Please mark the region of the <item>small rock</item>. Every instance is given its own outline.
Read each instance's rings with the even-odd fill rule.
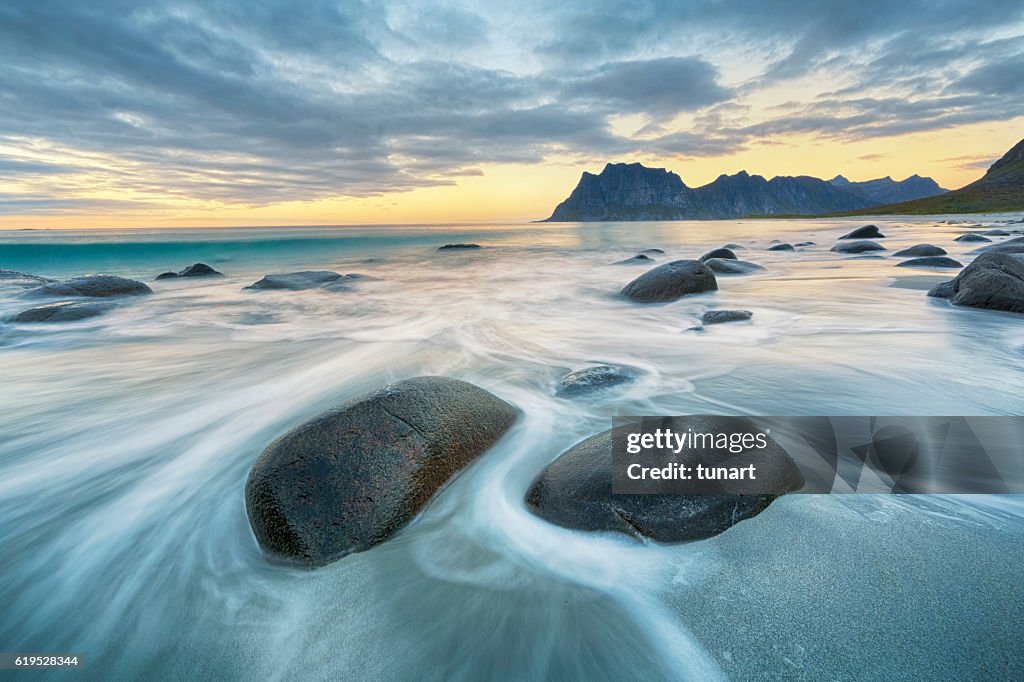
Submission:
[[[884,247],[870,240],[859,240],[861,241],[842,242],[837,244],[830,249],[830,251],[840,253],[854,253],[852,254],[874,251],[886,250]]]
[[[663,254],[666,252],[659,248],[648,248],[650,249],[645,249],[640,252],[640,254],[651,254],[658,255]]]
[[[1004,230],[1000,229],[992,229],[981,233],[988,236],[1009,236],[1010,233]]]
[[[473,243],[451,243],[438,247],[437,251],[452,250],[459,250],[482,249],[480,245]]]
[[[963,243],[972,242],[991,242],[992,240],[985,237],[979,234],[973,233],[969,233],[957,237],[954,241]]]
[[[986,253],[979,256],[952,280],[938,285],[928,292],[928,296],[950,299],[953,304],[965,306],[1017,313],[1024,313],[1024,260],[1002,253]]]
[[[795,247],[791,244],[787,243],[780,243],[775,245],[768,248],[767,251],[782,251],[791,252],[795,251]]]
[[[260,280],[243,288],[247,290],[303,290],[321,287],[326,284],[342,279],[343,275],[332,271],[302,271],[300,272],[267,275]]]
[[[647,303],[673,301],[685,295],[717,290],[717,282],[713,271],[705,264],[696,260],[682,260],[671,262],[654,268],[636,278],[622,289],[621,294],[635,301]]]
[[[738,260],[737,256],[731,249],[724,247],[715,249],[707,253],[700,257],[701,262],[705,262],[710,259],[719,259]]]
[[[742,310],[715,310],[704,313],[701,320],[703,325],[710,325],[738,321],[742,321],[751,320],[753,312]]]
[[[114,303],[104,302],[64,302],[35,307],[21,312],[14,316],[11,321],[18,323],[49,323],[77,321],[101,315],[114,307]]]
[[[178,272],[166,272],[159,275],[154,279],[159,280],[186,277],[221,277],[224,275],[207,265],[202,263],[195,263]]]
[[[892,255],[895,257],[917,257],[938,256],[947,255],[946,249],[929,244],[918,244],[896,252]]]
[[[152,289],[142,282],[110,275],[100,274],[82,276],[45,285],[28,291],[23,295],[33,297],[101,297],[143,295],[152,294]]]
[[[794,244],[797,247],[806,247],[816,245],[816,243],[812,241],[805,241]]]
[[[963,267],[962,263],[954,259],[944,256],[930,256],[926,257],[913,258],[896,264],[896,267],[919,267],[942,268],[959,268]]]
[[[638,370],[628,367],[604,365],[599,365],[572,372],[561,379],[555,393],[556,397],[575,397],[633,382],[640,374]]]
[[[763,267],[754,263],[740,260],[732,260],[713,258],[705,261],[705,265],[717,274],[730,275],[743,275],[758,271],[764,271]]]
[[[872,239],[885,238],[885,235],[881,233],[878,226],[872,224],[858,228],[839,238],[842,239]]]
[[[648,256],[641,253],[630,258],[615,262],[613,265],[636,265],[649,264],[655,262]]]

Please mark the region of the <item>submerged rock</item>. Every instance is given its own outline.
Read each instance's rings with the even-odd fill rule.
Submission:
[[[54,282],[56,280],[40,276],[12,270],[0,269],[0,285],[6,285],[27,288],[37,287]]]
[[[775,245],[768,248],[767,251],[783,251],[790,252],[795,251],[795,247],[791,244],[787,243],[780,243]]]
[[[612,494],[612,429],[582,441],[561,455],[536,478],[526,495],[526,503],[532,513],[559,526],[582,531],[613,531],[664,542],[680,542],[704,539],[719,534],[739,522],[757,515],[779,495],[801,488],[805,480],[792,459],[776,444],[756,453],[758,475],[775,494],[752,495],[712,494]],[[756,433],[753,425],[746,419],[729,417],[727,429],[722,426],[724,418],[715,418],[714,430],[738,433]],[[688,448],[678,461],[689,464],[705,453]],[[695,431],[699,430],[700,417],[688,417]]]
[[[482,249],[480,245],[473,243],[451,243],[438,247],[437,251],[452,250],[459,250]]]
[[[991,229],[981,233],[988,236],[1009,236],[1011,233],[1001,229]]]
[[[870,240],[859,240],[861,241],[842,242],[833,246],[829,251],[840,253],[863,253],[865,252],[887,250],[884,247]]]
[[[954,259],[944,256],[929,256],[927,257],[913,258],[897,264],[896,267],[920,267],[943,268],[959,268],[963,267],[962,263]]]
[[[605,365],[599,365],[572,372],[560,380],[555,393],[556,397],[570,398],[592,393],[635,381],[640,374],[638,370],[629,367]]]
[[[646,255],[641,253],[634,256],[633,257],[615,262],[613,265],[640,265],[654,263],[653,259]]]
[[[292,429],[267,447],[253,466],[246,483],[245,498],[249,522],[260,545],[267,553],[309,566],[320,566],[383,542],[407,524],[445,483],[493,444],[517,420],[518,409],[473,384],[445,377],[416,377],[351,400]]]
[[[940,247],[929,244],[918,244],[893,253],[893,257],[917,257],[940,256],[946,255],[947,251]]]
[[[659,248],[647,248],[639,252],[642,254],[652,254],[657,255],[666,253],[665,251]]]
[[[885,238],[885,235],[879,230],[878,226],[871,224],[858,228],[843,236],[839,239],[872,239]]]
[[[806,247],[816,245],[816,243],[812,241],[804,241],[795,244],[795,247]]]
[[[969,233],[957,237],[954,241],[963,243],[976,242],[980,243],[983,242],[991,242],[992,240],[985,237],[979,234],[973,233]]]
[[[11,318],[11,322],[22,323],[50,323],[78,321],[101,315],[114,307],[114,303],[104,302],[64,302],[35,307],[21,312]]]
[[[39,297],[106,297],[144,295],[153,293],[149,286],[142,282],[115,276],[103,274],[88,275],[51,283],[28,291],[24,296]]]
[[[1010,241],[998,244],[994,244],[973,250],[971,254],[988,253],[1019,254],[1024,253],[1024,243],[1011,243],[1015,240]]]
[[[223,277],[222,273],[203,263],[196,263],[176,272],[166,272],[159,275],[154,279],[158,280],[187,277],[191,278],[198,277]]]
[[[1010,255],[999,253],[987,253],[979,256],[952,280],[938,285],[928,292],[928,296],[948,299],[956,305],[1019,313],[1024,313],[1024,260]]]
[[[679,260],[656,267],[633,280],[622,289],[621,294],[635,301],[647,303],[652,302],[667,302],[676,300],[685,295],[717,290],[717,282],[713,271],[705,264],[696,260]]]
[[[753,312],[742,310],[715,310],[704,313],[701,320],[703,325],[710,325],[738,321],[742,321],[751,320]]]
[[[762,266],[746,261],[713,258],[705,261],[705,265],[717,274],[730,275],[742,275],[765,270]]]
[[[327,284],[335,282],[344,278],[355,279],[353,275],[344,275],[331,271],[303,271],[299,272],[267,275],[260,280],[243,288],[247,290],[302,290],[322,287]]]
[[[718,259],[739,260],[733,250],[725,247],[721,247],[704,254],[700,259],[703,263],[711,259]]]

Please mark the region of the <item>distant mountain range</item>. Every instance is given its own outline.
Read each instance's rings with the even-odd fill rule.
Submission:
[[[928,198],[889,204],[842,213],[852,215],[914,214],[921,215],[958,213],[1001,212],[1024,210],[1024,140],[1022,140],[991,166],[982,178],[960,189]]]
[[[915,175],[898,183],[889,177],[863,182],[850,182],[841,175],[829,181],[807,176],[781,176],[768,179],[742,171],[734,175],[722,175],[710,184],[695,188],[687,187],[677,174],[660,168],[651,168],[638,164],[608,163],[600,174],[583,173],[578,184],[568,198],[557,206],[547,222],[713,219],[723,219],[770,215],[817,215],[858,210],[893,202],[936,195],[945,191],[931,179]]]

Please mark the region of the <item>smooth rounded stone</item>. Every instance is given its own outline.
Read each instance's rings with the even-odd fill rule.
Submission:
[[[342,278],[341,274],[331,271],[303,271],[299,272],[267,275],[260,280],[243,288],[247,290],[301,290],[319,287]]]
[[[196,263],[176,272],[166,272],[159,275],[154,279],[158,280],[187,277],[191,278],[198,277],[224,277],[222,273],[203,263]]]
[[[954,239],[954,241],[962,243],[977,242],[991,242],[992,240],[979,234],[972,233],[968,233],[960,236]]]
[[[971,251],[971,254],[995,253],[1012,254],[1020,254],[1024,253],[1024,244],[1020,243],[1014,243],[1007,242],[1003,243],[990,245]]]
[[[635,301],[647,303],[673,301],[686,295],[718,290],[717,281],[713,271],[705,264],[697,260],[679,260],[658,266],[634,279],[621,290],[621,294]]]
[[[22,323],[43,323],[72,322],[99,316],[114,307],[114,303],[104,302],[64,302],[35,307],[21,312],[11,318],[11,322]]]
[[[738,321],[744,321],[752,319],[753,312],[742,310],[715,310],[704,313],[701,319],[702,324],[710,325]]]
[[[661,255],[665,253],[665,251],[659,248],[650,248],[642,250],[638,253],[643,254],[648,254]]]
[[[482,249],[480,245],[473,243],[451,243],[438,247],[437,251],[452,250],[461,250]]]
[[[885,248],[873,241],[867,240],[862,240],[858,241],[844,242],[835,244],[830,250],[831,252],[844,253],[862,253],[866,252],[886,250]]]
[[[292,429],[267,447],[252,468],[245,486],[246,508],[251,527],[262,549],[272,556],[313,567],[325,565],[348,554],[368,549],[383,542],[405,526],[454,475],[494,444],[516,422],[519,410],[476,385],[446,377],[426,376],[401,381],[338,406]]]
[[[981,233],[988,236],[1009,236],[1011,233],[1001,229],[992,229]]]
[[[621,366],[599,365],[572,372],[561,379],[555,392],[556,397],[569,398],[589,394],[632,382],[641,375],[639,371],[633,368]]]
[[[650,264],[654,262],[654,260],[648,256],[642,253],[634,256],[633,257],[615,262],[613,265],[635,265]]]
[[[1001,253],[987,253],[979,256],[952,280],[938,285],[928,292],[928,296],[949,299],[956,305],[1019,313],[1024,313],[1024,259]]]
[[[33,297],[104,297],[145,295],[153,293],[149,286],[142,282],[112,275],[100,274],[82,276],[45,285],[28,291],[25,295]]]
[[[917,257],[940,256],[946,255],[947,251],[940,247],[929,244],[918,244],[893,253],[893,257]]]
[[[724,248],[734,250],[745,249],[746,247],[736,243],[728,243],[721,248]]]
[[[963,264],[956,260],[945,256],[930,256],[926,257],[913,258],[896,264],[896,267],[918,267],[941,268],[962,268]]]
[[[764,267],[748,261],[712,258],[704,262],[708,267],[717,274],[730,275],[742,275],[764,270]]]
[[[724,247],[713,250],[704,254],[700,259],[703,263],[711,259],[719,259],[738,260],[736,254],[731,249]]]
[[[775,245],[768,248],[767,251],[780,251],[791,252],[795,251],[795,247],[791,244],[787,243],[780,243]]]
[[[810,241],[804,241],[802,242],[797,243],[793,246],[798,247],[805,247],[812,246],[816,245],[816,242]]]
[[[55,280],[40,276],[13,270],[0,269],[0,285],[6,285],[27,288],[36,287],[55,282]]]
[[[757,472],[777,494],[748,495],[718,494],[612,494],[612,429],[583,440],[558,457],[533,482],[526,495],[526,504],[532,513],[558,526],[581,531],[618,532],[635,537],[644,537],[663,542],[682,542],[704,539],[721,533],[737,523],[761,513],[779,494],[799,489],[804,483],[803,476],[790,457],[776,443],[762,452],[761,462],[771,461],[771,466],[757,466]],[[723,418],[716,417],[714,429],[740,433],[757,433],[752,424],[744,418],[728,418],[728,427],[723,427]],[[688,448],[678,461],[692,463],[695,451]],[[699,417],[689,417],[695,431],[699,430]]]
[[[839,239],[872,239],[885,238],[885,236],[876,225],[871,224],[858,228],[843,236]]]

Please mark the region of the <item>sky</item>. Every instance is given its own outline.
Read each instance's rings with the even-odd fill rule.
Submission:
[[[949,189],[964,186],[1024,135],[1024,3],[1019,0],[760,0],[686,0],[461,2],[281,0],[81,1],[5,0],[0,5],[0,228],[499,222],[544,218],[574,187],[582,171],[599,172],[606,162],[638,162],[674,170],[692,188],[741,170],[763,175],[845,176],[852,180],[927,174]]]

